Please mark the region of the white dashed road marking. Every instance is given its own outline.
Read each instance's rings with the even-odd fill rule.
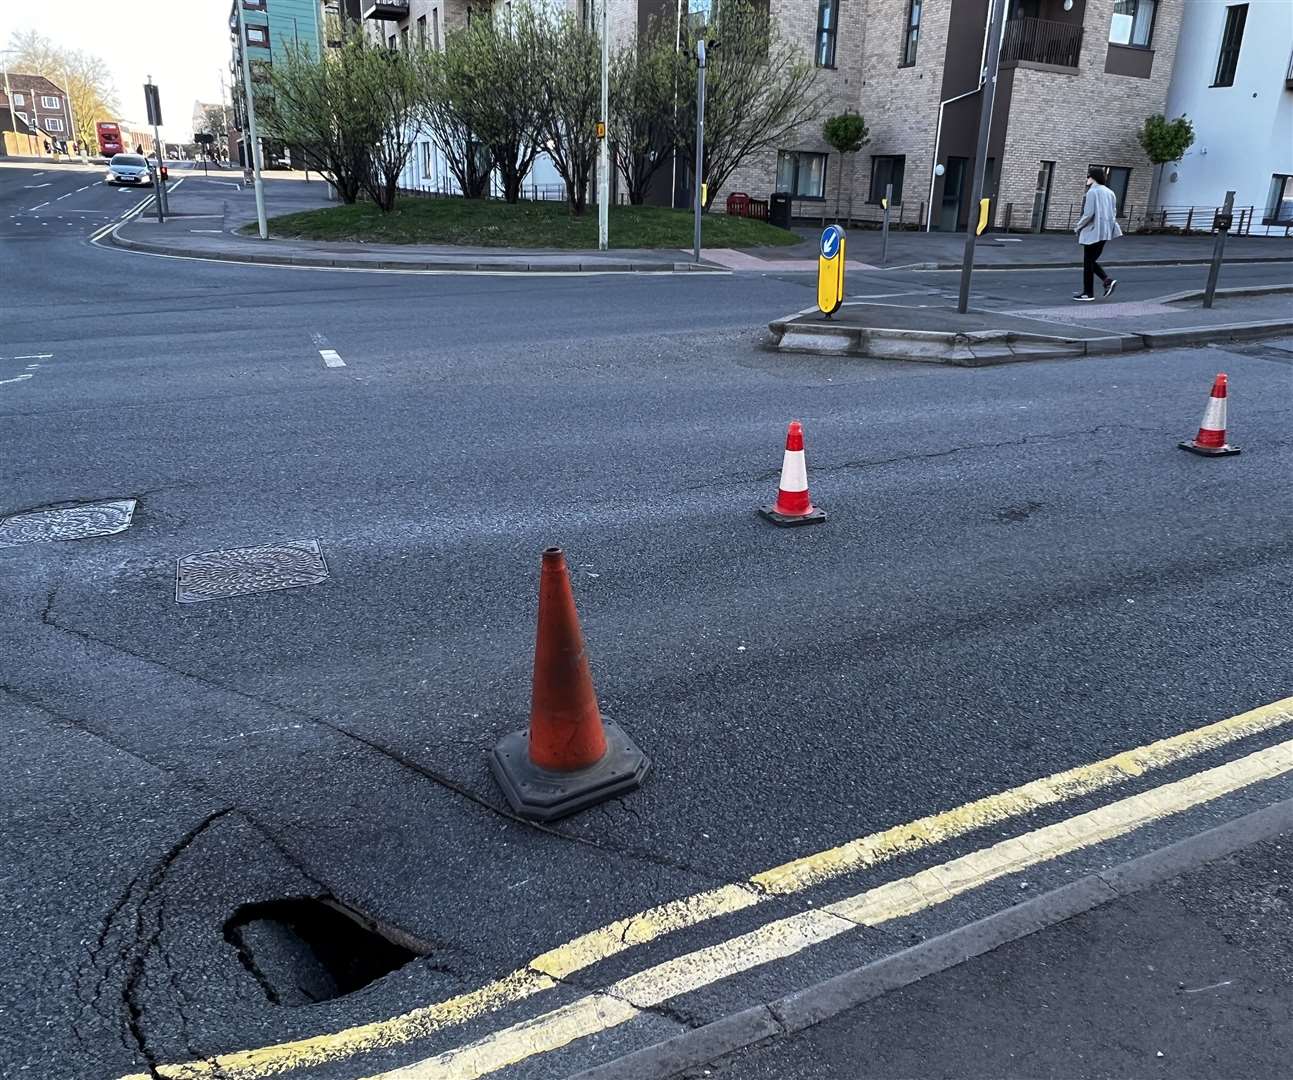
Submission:
[[[334,349],[320,349],[319,353],[325,365],[330,368],[342,367],[346,366],[339,354]]]

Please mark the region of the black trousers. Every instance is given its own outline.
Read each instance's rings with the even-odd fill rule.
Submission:
[[[1083,245],[1083,292],[1087,295],[1094,295],[1094,279],[1097,275],[1102,282],[1107,282],[1110,278],[1097,261],[1101,254],[1106,242],[1100,241],[1093,244]]]

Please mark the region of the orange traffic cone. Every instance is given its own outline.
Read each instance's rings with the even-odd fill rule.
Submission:
[[[568,569],[562,549],[553,547],[543,551],[529,731],[516,731],[504,737],[491,751],[490,766],[512,809],[519,815],[542,821],[553,820],[638,788],[650,767],[650,760],[615,723],[600,714],[572,592]]]
[[[798,420],[789,423],[777,499],[774,504],[761,507],[758,513],[778,526],[789,527],[823,521],[827,518],[825,511],[813,505],[809,496],[802,426]]]
[[[1240,449],[1226,443],[1228,379],[1226,373],[1218,373],[1215,378],[1196,439],[1179,443],[1180,448],[1205,456],[1226,456],[1240,453]]]

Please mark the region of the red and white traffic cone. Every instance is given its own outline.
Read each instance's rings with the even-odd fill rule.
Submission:
[[[1240,449],[1227,443],[1226,438],[1227,416],[1227,374],[1219,373],[1215,378],[1197,436],[1194,440],[1181,442],[1179,447],[1204,456],[1226,456],[1240,453]]]
[[[761,507],[758,512],[768,520],[781,527],[804,525],[826,520],[826,512],[813,505],[809,495],[803,441],[802,424],[796,420],[789,424],[777,499],[774,504]]]

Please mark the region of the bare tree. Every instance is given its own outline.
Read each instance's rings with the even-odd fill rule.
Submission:
[[[689,76],[675,47],[673,32],[661,20],[652,20],[645,37],[619,49],[611,60],[611,135],[617,167],[624,176],[631,205],[641,205],[654,174],[674,161],[674,149],[678,141],[679,107],[677,96],[682,79]]]
[[[581,21],[571,12],[552,13],[526,5],[517,17],[517,32],[532,39],[527,51],[545,65],[544,77],[539,81],[542,107],[539,131],[548,155],[565,183],[568,202],[574,215],[585,213],[589,181],[598,155],[597,123],[600,118],[600,38],[598,29]]]
[[[534,34],[520,32],[518,22],[525,17],[523,10],[475,20],[470,27],[455,36],[453,46],[461,51],[460,90],[471,103],[472,129],[489,150],[503,183],[505,200],[511,204],[519,201],[521,186],[542,146],[543,84],[551,59],[534,54]]]
[[[360,126],[370,134],[369,167],[363,175],[363,187],[384,213],[394,209],[399,177],[407,164],[418,129],[423,77],[420,73],[430,54],[423,50],[392,50],[369,44],[357,52],[354,87]]]
[[[736,168],[751,155],[786,144],[800,127],[817,119],[824,109],[815,66],[802,50],[782,37],[766,8],[756,8],[746,0],[731,0],[720,5],[714,24],[704,31],[718,44],[707,52],[706,99],[703,177],[698,179],[708,184],[707,209]],[[694,60],[689,77],[680,82],[680,113],[690,118],[696,114]],[[695,161],[695,131],[692,123],[681,123],[678,147]],[[697,29],[684,21],[681,34],[686,55],[694,58]]]
[[[269,70],[268,94],[256,93],[257,110],[267,134],[300,148],[308,164],[327,178],[345,203],[354,203],[370,171],[371,147],[376,137],[366,103],[361,100],[360,68],[369,45],[360,30],[351,30],[338,48],[328,50],[321,57],[305,44],[287,43],[282,57]]]
[[[99,56],[62,47],[35,31],[16,31],[10,35],[8,67],[12,71],[41,75],[65,90],[70,100],[75,128],[68,137],[91,146],[96,144],[96,125],[98,121],[116,118],[120,110],[117,94],[106,62]]]
[[[417,113],[421,129],[428,134],[444,154],[447,166],[457,181],[462,194],[468,198],[481,198],[486,194],[493,162],[490,150],[473,133],[473,103],[464,74],[465,52],[457,47],[457,32],[450,34],[443,50],[426,52],[419,69],[421,83]]]

